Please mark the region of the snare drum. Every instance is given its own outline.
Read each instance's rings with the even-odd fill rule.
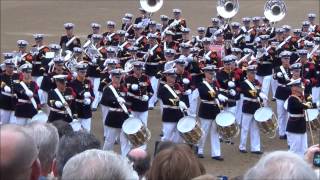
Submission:
[[[305,119],[308,121],[310,121],[311,129],[314,130],[320,129],[320,119],[319,110],[317,109],[307,109],[306,112],[308,117]]]
[[[276,117],[271,108],[267,107],[262,107],[258,109],[257,109],[255,113],[254,114],[254,118],[258,123],[259,128],[262,132],[266,134],[275,135],[277,127],[277,122]]]
[[[198,122],[196,119],[190,116],[186,116],[182,118],[181,118],[177,124],[177,129],[179,132],[181,136],[187,143],[192,144],[197,144],[200,139],[201,139],[203,132]]]
[[[134,147],[138,147],[143,145],[149,141],[151,137],[151,134],[149,130],[143,123],[140,119],[136,118],[127,118],[129,119],[125,120],[122,126],[122,129],[126,136],[130,142]]]
[[[230,139],[235,137],[238,136],[239,132],[239,128],[237,124],[236,123],[235,115],[231,112],[227,111],[222,111],[224,112],[221,112],[217,115],[215,120],[217,125],[217,130],[220,136],[224,139]]]

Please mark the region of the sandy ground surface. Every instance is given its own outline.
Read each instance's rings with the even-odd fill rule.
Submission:
[[[1,0],[1,53],[15,50],[17,39],[25,39],[32,43],[32,33],[42,33],[46,35],[46,43],[58,42],[60,37],[64,32],[63,25],[66,21],[76,23],[75,34],[81,36],[83,43],[85,37],[91,30],[90,23],[94,21],[102,24],[104,28],[106,20],[115,20],[119,26],[121,17],[128,11],[136,15],[138,14],[137,8],[139,7],[138,0],[93,0],[89,1],[81,0],[46,0],[22,1]],[[260,156],[251,154],[240,154],[238,151],[239,137],[236,137],[234,145],[221,144],[222,151],[225,161],[219,162],[211,160],[209,144],[206,146],[205,159],[201,160],[208,172],[217,175],[226,175],[231,177],[243,174],[247,168],[251,166],[258,160]],[[209,26],[211,17],[216,15],[216,1],[200,0],[164,0],[164,7],[152,17],[159,22],[159,15],[164,14],[171,16],[171,10],[174,8],[180,8],[183,12],[183,16],[187,21],[189,27],[194,30],[199,26]],[[317,22],[319,22],[319,0],[286,0],[287,6],[287,16],[278,24],[287,24],[293,27],[300,27],[301,23],[305,19],[308,12],[313,12],[317,14]],[[265,0],[240,0],[240,10],[234,20],[241,20],[241,17],[248,16],[262,16]],[[153,136],[148,147],[149,152],[153,154],[154,146],[154,141],[159,140],[159,136],[161,129],[161,119],[158,106],[155,110],[149,112],[149,119],[148,124]],[[278,139],[270,139],[262,134],[262,147],[265,152],[276,150],[287,150],[286,142]],[[103,131],[101,117],[99,110],[94,114],[92,128],[95,135],[102,141],[103,137]],[[117,152],[120,149],[116,147]]]

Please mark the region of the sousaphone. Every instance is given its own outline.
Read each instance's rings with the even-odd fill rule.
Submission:
[[[159,8],[161,8],[163,4],[163,0],[140,0],[140,4],[141,6],[146,12],[153,13],[159,10],[161,9]]]
[[[285,0],[268,0],[265,5],[264,8],[264,16],[271,22],[276,22],[280,21],[285,17],[286,13],[286,5],[284,1]]]
[[[233,17],[238,13],[239,9],[239,4],[238,0],[218,0],[217,3],[217,11],[220,16],[226,19],[229,19]]]

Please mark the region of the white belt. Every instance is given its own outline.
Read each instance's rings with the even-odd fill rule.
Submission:
[[[32,64],[42,65],[41,64],[43,63],[38,61],[33,61]]]
[[[217,103],[214,101],[202,100],[201,98],[201,101],[202,103],[215,105]]]
[[[18,99],[18,102],[23,103],[31,103],[31,101],[29,100],[22,99]]]
[[[13,97],[15,95],[13,94],[1,91],[1,94],[7,96]]]
[[[261,64],[272,64],[272,62],[266,61],[262,61]]]
[[[189,75],[194,76],[201,75],[201,73],[192,73]]]
[[[254,43],[250,43],[246,42],[246,45],[254,45]]]
[[[219,88],[219,91],[223,92],[228,93],[228,90],[221,88]]]
[[[136,99],[141,100],[142,98],[142,96],[138,96],[133,94],[134,93],[128,92],[127,91],[127,95]]]
[[[51,111],[62,114],[67,114],[67,112],[62,110],[59,110],[51,107],[49,108],[50,110]]]
[[[298,118],[304,117],[304,114],[290,114],[289,112],[289,117]]]
[[[159,65],[159,62],[148,62],[145,64],[150,65]]]
[[[75,99],[75,101],[79,103],[83,103],[85,101],[82,99]]]
[[[178,109],[180,108],[177,106],[163,105],[163,108]]]
[[[258,102],[258,100],[253,98],[243,97],[243,100],[254,102]]]
[[[287,86],[282,84],[278,84],[278,86],[283,87],[287,87]]]
[[[110,111],[119,112],[123,112],[123,109],[121,108],[116,108],[108,107],[109,112]]]

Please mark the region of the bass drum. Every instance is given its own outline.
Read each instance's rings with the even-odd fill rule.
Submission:
[[[222,112],[221,112],[217,115],[215,120],[217,125],[217,130],[219,134],[223,139],[227,140],[238,136],[239,132],[239,127],[236,123],[236,121],[235,117],[233,113],[228,111],[224,111]]]
[[[276,117],[271,108],[267,107],[262,107],[258,109],[257,109],[255,113],[254,114],[254,118],[258,123],[259,128],[264,134],[271,135],[268,137],[273,138],[274,138],[276,134],[277,125],[277,121]]]
[[[177,129],[179,132],[182,138],[189,144],[197,144],[198,142],[201,138],[203,134],[203,132],[200,126],[198,121],[196,121],[196,119],[190,116],[186,116],[182,118],[181,118],[177,124]]]
[[[130,142],[134,147],[139,147],[147,143],[151,138],[151,134],[149,130],[143,123],[140,119],[131,117],[124,121],[123,126],[122,124],[122,129],[126,136]]]
[[[319,110],[317,109],[307,109],[306,112],[308,117],[305,119],[310,122],[307,123],[311,122],[310,123],[311,127],[312,130],[316,130],[320,129],[320,117]],[[309,129],[308,127],[307,129]]]

